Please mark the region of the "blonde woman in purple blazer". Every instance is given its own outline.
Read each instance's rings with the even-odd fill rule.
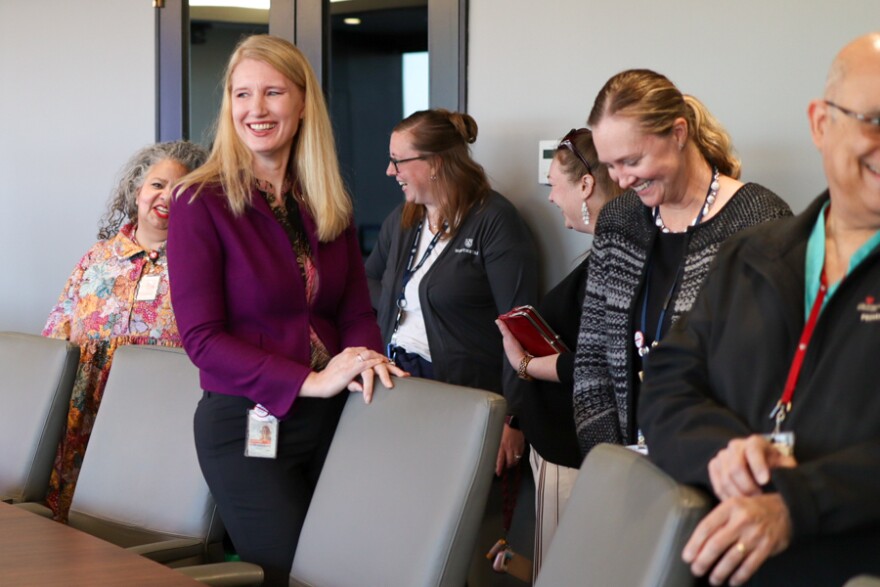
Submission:
[[[232,542],[242,559],[263,566],[267,585],[286,585],[303,520],[345,399],[344,390],[361,391],[369,402],[377,375],[390,388],[390,374],[404,374],[381,354],[381,339],[371,306],[362,260],[352,223],[352,205],[340,178],[331,128],[321,89],[306,59],[291,43],[262,34],[242,40],[229,61],[213,150],[205,166],[182,180],[174,202],[168,242],[169,268],[173,303],[185,349],[200,372],[203,396],[195,415],[195,438],[200,464]],[[278,448],[248,437],[249,427],[261,432],[268,421]],[[245,457],[246,450],[269,458]]]

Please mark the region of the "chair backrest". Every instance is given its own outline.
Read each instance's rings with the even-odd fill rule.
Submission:
[[[680,587],[694,584],[693,577],[681,558],[681,552],[693,529],[709,508],[709,498],[697,490],[677,483],[640,454],[620,446],[603,444],[594,448],[585,459],[534,587],[596,586],[623,585],[630,587]]]
[[[63,430],[79,358],[79,348],[66,341],[29,334],[2,332],[0,336],[0,397],[3,401],[0,413],[0,498],[14,503],[26,501],[42,501],[45,496],[54,459]]]
[[[223,530],[197,460],[193,436],[193,415],[201,395],[198,371],[182,350],[155,346],[124,346],[117,349],[84,459],[71,506],[70,524],[121,546],[129,547],[170,538],[190,538],[212,543],[222,540]]]
[[[848,580],[844,586],[845,587],[880,587],[880,578],[867,575],[861,575]]]
[[[291,585],[347,587],[364,585],[422,587],[464,585],[491,481],[506,409],[505,400],[497,394],[415,378],[395,378],[393,390],[377,389],[371,405],[365,405],[359,393],[349,397],[305,520],[291,574]]]

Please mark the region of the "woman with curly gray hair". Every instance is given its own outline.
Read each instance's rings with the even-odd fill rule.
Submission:
[[[180,346],[181,342],[170,302],[165,246],[168,231],[169,199],[173,188],[182,177],[202,164],[207,154],[201,146],[182,141],[151,145],[140,150],[124,166],[99,228],[99,241],[82,258],[75,268],[50,315],[43,331],[44,336],[69,340],[80,346],[80,361],[67,419],[67,428],[57,451],[47,499],[56,519],[66,520],[78,473],[116,347],[127,344],[156,344],[166,346]]]
[[[113,238],[125,222],[136,222],[138,218],[138,195],[146,181],[151,169],[164,161],[176,163],[189,172],[201,166],[207,157],[206,151],[199,145],[185,141],[175,141],[155,144],[143,148],[134,154],[120,172],[119,181],[111,196],[106,213],[102,218],[99,227],[98,238],[102,240]]]

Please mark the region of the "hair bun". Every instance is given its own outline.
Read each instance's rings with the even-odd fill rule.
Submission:
[[[448,112],[448,119],[457,132],[466,143],[471,144],[475,142],[478,134],[478,126],[475,120],[469,114],[457,112]]]

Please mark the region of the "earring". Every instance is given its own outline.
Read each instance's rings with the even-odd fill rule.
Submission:
[[[437,178],[436,175],[431,175],[430,178],[431,181],[436,181]]]
[[[582,218],[584,225],[589,225],[590,219],[590,215],[589,210],[587,206],[586,201],[584,201],[581,206]]]

